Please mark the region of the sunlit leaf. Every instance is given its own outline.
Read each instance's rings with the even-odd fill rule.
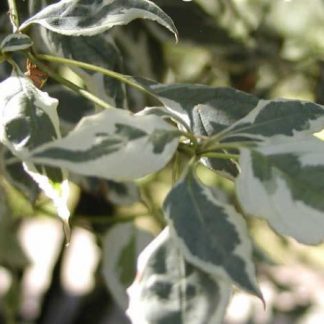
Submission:
[[[254,266],[252,258],[252,249],[246,225],[242,216],[236,212],[232,206],[225,204],[215,195],[215,191],[201,183],[191,169],[173,188],[168,195],[163,206],[169,224],[171,229],[175,234],[176,242],[183,252],[185,257],[196,266],[205,272],[213,276],[217,276],[231,280],[236,284],[261,298],[261,294],[256,281]]]
[[[322,180],[324,176],[324,143],[312,136],[297,140],[279,137],[275,140],[267,142],[251,150],[245,149],[241,150],[240,164],[242,171],[236,182],[237,194],[243,210],[248,214],[266,219],[277,232],[283,235],[288,235],[305,244],[317,244],[324,240],[324,186]]]
[[[145,249],[141,254],[138,261],[138,273],[135,281],[128,290],[130,302],[127,312],[134,324],[161,324],[165,323],[172,324],[221,323],[231,294],[231,282],[215,277],[211,276],[186,261],[170,235],[167,227]]]
[[[192,130],[195,135],[210,136],[217,134],[233,124],[248,114],[251,110],[257,106],[259,99],[249,94],[230,88],[215,88],[203,85],[193,84],[170,84],[172,85],[159,84],[152,81],[139,78],[135,80],[155,95],[171,113],[178,117],[186,126]],[[216,159],[203,159],[203,162],[209,167],[234,177],[238,174],[238,169],[236,164],[232,160]],[[221,153],[225,153],[222,149]]]
[[[163,168],[173,155],[177,147],[179,134],[176,128],[157,116],[138,116],[125,111],[114,109],[102,112],[82,119],[75,129],[64,138],[45,144],[32,152],[30,159],[37,163],[63,167],[80,174],[91,176],[96,176],[119,181],[128,180],[138,178]]]
[[[239,136],[242,138],[251,138],[259,141],[274,137],[281,135],[290,136],[296,136],[318,132],[324,128],[324,110],[323,106],[310,102],[291,100],[275,99],[277,100],[260,100],[257,107],[251,111],[248,115],[240,120],[229,128],[227,139]]]
[[[152,2],[147,0],[62,0],[57,3],[55,3],[46,7],[23,23],[20,27],[20,31],[32,24],[39,24],[48,29],[64,35],[83,36],[89,36],[101,33],[117,25],[123,25],[127,24],[133,20],[139,18],[152,20],[157,22],[172,32],[177,38],[177,32],[171,18]]]
[[[52,98],[46,93],[41,91],[35,87],[31,80],[23,75],[15,74],[0,83],[0,141],[12,151],[14,155],[24,158],[28,151],[46,142],[53,140],[59,136],[59,122],[56,109],[58,104],[57,99]]]
[[[249,113],[257,104],[259,99],[253,96],[231,88],[216,88],[208,86],[196,84],[169,84],[171,85],[161,84],[140,78],[135,79],[150,91],[155,94],[162,103],[171,111],[178,116],[198,135],[206,135],[210,136],[215,134],[229,126]]]
[[[51,198],[57,210],[59,216],[66,222],[70,214],[67,207],[68,185],[63,179],[63,173],[57,166],[46,168],[36,165],[28,160],[31,151],[42,144],[52,141],[60,137],[59,125],[59,121],[56,109],[58,104],[58,100],[50,97],[48,94],[35,87],[31,80],[19,73],[13,73],[13,75],[0,84],[0,140],[13,154],[16,157],[22,161],[24,170],[34,180],[47,196]]]

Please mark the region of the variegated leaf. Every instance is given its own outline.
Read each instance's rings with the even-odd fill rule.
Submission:
[[[3,39],[0,45],[0,51],[4,53],[7,52],[11,52],[28,49],[29,48],[33,45],[33,42],[30,37],[24,34],[19,33],[15,33],[9,35]]]
[[[103,257],[102,272],[106,283],[111,293],[121,308],[126,310],[128,303],[128,298],[126,290],[135,278],[136,272],[136,265],[137,259],[140,253],[145,247],[153,239],[153,235],[136,227],[134,223],[120,223],[122,224],[117,224],[111,229],[109,229],[103,238]]]
[[[52,98],[46,93],[41,91],[35,87],[31,80],[21,74],[13,73],[11,77],[0,83],[0,140],[5,145],[17,156],[23,160],[28,151],[44,143],[59,137],[59,122],[56,109],[58,104],[58,100]]]
[[[159,84],[149,80],[138,78],[135,80],[155,95],[164,105],[169,110],[175,115],[189,128],[197,135],[208,136],[214,135],[222,131],[248,114],[258,103],[258,98],[240,91],[229,88],[215,88],[203,85],[193,84],[175,84],[169,85]],[[213,169],[235,177],[238,173],[237,165],[232,160],[216,159],[202,159],[205,164]]]
[[[179,134],[178,130],[157,116],[140,116],[134,115],[127,111],[112,109],[82,119],[75,129],[70,133],[65,138],[45,144],[32,152],[30,159],[36,163],[62,167],[83,175],[94,176],[120,181],[138,178],[163,168],[172,157],[177,147]]]
[[[26,21],[20,27],[20,31],[32,24],[39,24],[52,31],[65,35],[80,36],[80,35],[87,36],[95,35],[103,32],[117,25],[123,25],[127,24],[133,20],[140,18],[152,20],[157,22],[172,32],[177,38],[177,31],[171,18],[155,4],[148,0],[63,0],[48,6]]]
[[[154,94],[164,105],[167,108],[182,119],[186,123],[187,127],[192,129],[195,134],[211,136],[223,130],[248,114],[251,110],[257,106],[259,99],[246,93],[230,88],[216,88],[208,86],[196,84],[174,84],[168,85],[156,83],[152,81],[140,78],[136,78],[137,81]]]
[[[59,216],[66,222],[70,214],[66,205],[68,189],[68,184],[64,181],[62,171],[56,168],[45,168],[40,166],[36,166],[31,161],[27,161],[31,151],[42,144],[60,138],[59,121],[56,109],[58,104],[58,100],[50,97],[47,93],[41,91],[35,87],[31,80],[19,73],[13,73],[11,77],[0,83],[0,141],[17,157],[22,160],[24,169],[52,201],[57,209]]]
[[[135,281],[128,290],[130,301],[129,307],[127,313],[134,324],[159,324],[166,323],[171,324],[222,323],[224,315],[231,293],[231,283],[218,277],[211,276],[186,261],[180,251],[175,245],[167,227],[147,247],[141,254],[138,261],[138,273]]]
[[[324,143],[310,135],[304,138],[296,140],[289,138],[279,137],[260,145],[252,150],[241,149],[240,164],[242,171],[236,182],[236,191],[243,210],[248,214],[266,219],[277,232],[283,235],[288,235],[305,244],[317,244],[324,240],[324,185],[322,179],[324,179]]]
[[[284,135],[285,136],[298,136],[306,134],[311,134],[319,131],[324,128],[324,110],[323,106],[310,102],[291,100],[277,99],[275,100],[260,100],[256,108],[252,110],[249,114],[228,128],[226,139],[229,140],[234,137],[238,137],[260,141],[273,137]]]
[[[168,195],[163,206],[167,219],[171,229],[175,234],[177,244],[183,252],[185,257],[190,262],[205,272],[215,276],[232,280],[235,284],[260,297],[261,295],[255,277],[255,271],[252,256],[252,248],[245,222],[242,216],[236,212],[232,206],[223,203],[217,197],[212,189],[202,184],[198,179],[193,170],[189,170],[183,179],[178,182]]]

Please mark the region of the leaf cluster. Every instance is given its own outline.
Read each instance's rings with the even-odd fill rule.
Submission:
[[[57,1],[30,1],[28,10],[19,12],[14,1],[8,1],[12,28],[0,42],[0,59],[11,66],[11,75],[0,83],[0,118],[1,172],[8,182],[31,199],[41,191],[51,199],[58,215],[62,219],[67,239],[70,233],[68,197],[71,181],[92,189],[99,185],[108,189],[109,199],[119,205],[138,201],[146,208],[137,215],[114,217],[102,240],[105,256],[103,264],[106,281],[118,303],[125,309],[134,323],[221,323],[234,286],[243,289],[264,301],[257,282],[252,254],[253,249],[245,217],[263,217],[277,233],[291,237],[305,244],[318,244],[324,240],[323,216],[324,206],[322,199],[324,188],[320,180],[324,175],[323,142],[312,134],[324,129],[324,106],[312,102],[280,99],[266,100],[236,89],[191,83],[166,84],[122,73],[121,46],[127,44],[127,36],[119,38],[113,32],[116,26],[126,25],[136,19],[151,20],[173,34],[177,42],[179,34],[171,17],[155,3],[147,0],[63,0]],[[218,191],[202,182],[196,171],[198,165],[204,165],[220,176],[232,181],[240,208],[230,202]],[[145,181],[170,165],[174,168],[173,180],[161,205],[156,207],[145,188]],[[164,228],[154,239],[135,225],[141,216],[155,219],[155,224]],[[155,104],[144,108],[132,107],[130,88],[140,92]],[[197,37],[179,22],[180,37]],[[234,38],[224,36],[223,41],[239,48],[243,45]],[[3,208],[0,215],[0,224],[6,224],[7,211]],[[216,30],[211,18],[204,25],[205,30]],[[243,19],[245,27],[251,36],[253,24]],[[66,77],[67,71],[74,72],[74,78]],[[170,3],[161,1],[161,6],[167,9]],[[207,33],[199,42],[209,42]],[[138,256],[137,276],[135,280],[135,263]],[[124,289],[131,284],[128,298]],[[190,14],[200,16],[201,9]],[[24,62],[28,68],[24,74]],[[175,18],[178,9],[174,6]],[[21,24],[20,17],[26,17]]]

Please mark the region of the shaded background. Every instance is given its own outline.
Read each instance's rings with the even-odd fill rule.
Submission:
[[[110,33],[121,52],[116,69],[125,73],[149,78],[166,83],[182,82],[199,83],[215,86],[230,86],[266,98],[280,97],[311,100],[324,105],[324,0],[198,0],[192,1],[170,0],[155,0],[170,15],[179,31],[180,41],[176,45],[169,34],[152,22],[136,21],[125,27],[115,28]],[[10,220],[0,224],[0,323],[62,323],[121,324],[129,322],[114,301],[102,274],[102,258],[109,250],[102,250],[102,239],[111,227],[110,219],[120,212],[131,213],[141,209],[136,192],[129,190],[122,193],[129,198],[127,202],[118,200],[112,193],[118,192],[112,183],[107,184],[93,179],[86,182],[76,180],[71,205],[73,211],[72,222],[72,238],[69,248],[65,247],[61,223],[57,220],[51,204],[35,190],[33,196],[25,197],[9,184],[2,173],[1,178],[1,213],[10,214]],[[324,246],[305,247],[292,240],[279,237],[262,221],[254,220],[249,223],[254,242],[259,281],[267,304],[266,310],[258,300],[241,292],[235,293],[226,316],[226,323],[324,324]],[[160,203],[168,190],[170,182],[170,170],[168,169],[140,184],[140,194],[155,207],[158,215]],[[127,106],[137,110],[154,103],[140,93],[127,89]],[[201,175],[207,183],[223,187],[234,201],[232,185],[203,168]],[[0,4],[0,38],[9,31],[6,3],[2,0]],[[9,67],[2,63],[0,67],[0,81],[10,74]],[[161,226],[160,219],[152,217],[151,230],[156,233]],[[27,2],[17,0],[23,16],[27,16]],[[89,107],[83,102],[78,106],[86,111]],[[47,87],[51,90],[54,83],[49,79]],[[68,119],[61,108],[62,118]],[[69,76],[67,68],[64,73]]]

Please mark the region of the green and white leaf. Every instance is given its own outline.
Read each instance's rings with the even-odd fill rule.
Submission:
[[[247,214],[266,219],[269,223],[279,234],[291,236],[303,244],[318,244],[324,240],[324,185],[322,180],[324,176],[324,143],[311,135],[297,140],[283,137],[270,140],[252,150],[242,149],[240,159],[241,173],[236,182],[237,195],[243,209]]]
[[[195,84],[175,84],[169,85],[159,84],[152,81],[137,78],[136,80],[151,92],[155,94],[159,100],[163,103],[166,108],[180,119],[187,129],[191,129],[195,135],[204,136],[212,136],[222,131],[245,116],[257,106],[259,99],[249,94],[230,88],[215,88],[203,85]],[[237,176],[238,170],[236,163],[230,160],[205,158],[201,161],[209,167],[231,177]],[[225,153],[223,150],[219,153]]]
[[[20,31],[32,24],[39,24],[50,30],[64,35],[75,36],[90,36],[98,34],[118,25],[125,25],[137,18],[146,19],[155,21],[169,30],[177,37],[177,31],[171,18],[153,2],[146,0],[62,0],[46,7],[32,17],[27,20],[20,26]]]
[[[277,136],[300,136],[306,134],[312,134],[321,130],[324,128],[324,107],[318,104],[304,101],[277,99],[275,100],[260,100],[256,108],[251,111],[248,115],[235,123],[226,131],[226,138],[229,140],[234,137],[238,137],[260,141]]]
[[[257,284],[252,256],[252,248],[245,221],[241,215],[237,213],[233,207],[224,203],[217,197],[212,189],[202,184],[195,174],[193,170],[189,170],[186,174],[173,188],[168,195],[163,206],[171,230],[174,234],[177,243],[187,260],[203,271],[213,276],[218,276],[232,281],[237,285],[250,292],[262,298],[262,296]]]
[[[41,91],[35,87],[31,80],[21,74],[13,73],[11,77],[0,83],[0,141],[11,150],[13,154],[24,160],[30,150],[44,143],[59,137],[59,121],[56,109],[58,104],[58,100],[50,97],[47,93]]]
[[[161,84],[148,80],[137,78],[136,80],[149,90],[154,93],[163,104],[171,111],[179,116],[196,135],[202,135],[211,136],[221,131],[246,115],[254,108],[256,107],[259,99],[253,96],[231,88],[217,88],[196,84],[173,84],[169,85]]]
[[[11,77],[0,83],[0,141],[17,157],[23,162],[23,168],[53,202],[57,210],[58,214],[67,225],[67,220],[70,214],[67,205],[67,198],[69,189],[66,181],[62,181],[63,175],[61,171],[53,168],[36,167],[34,163],[29,160],[30,151],[43,144],[54,140],[60,137],[59,122],[57,111],[58,100],[50,97],[48,94],[37,89],[31,81],[23,75],[19,73],[13,73]]]
[[[102,240],[103,254],[102,272],[107,285],[111,294],[122,309],[126,309],[129,301],[126,290],[135,278],[136,272],[136,267],[137,259],[140,253],[149,243],[153,239],[153,235],[139,228],[133,223],[130,222],[117,224],[112,228],[107,231]]]
[[[136,179],[157,171],[165,166],[175,153],[178,143],[179,132],[175,127],[167,123],[163,119],[156,116],[139,116],[117,109],[112,109],[82,119],[75,129],[64,138],[46,144],[31,152],[30,159],[36,163],[62,167],[82,175],[95,176],[118,181],[122,181]]]
[[[224,315],[232,290],[230,282],[210,275],[204,272],[187,262],[179,249],[175,245],[167,227],[151,242],[141,254],[138,260],[138,272],[135,281],[128,290],[130,301],[129,307],[127,313],[133,324],[161,324],[166,323],[171,324],[222,323]]]
[[[2,53],[18,51],[23,50],[30,48],[33,44],[33,42],[30,37],[24,34],[19,33],[15,33],[7,36],[3,39],[0,45],[0,50]]]

